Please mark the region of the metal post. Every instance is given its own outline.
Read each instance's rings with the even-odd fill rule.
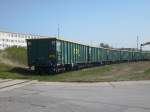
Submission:
[[[142,43],[140,46],[140,50],[142,53]]]
[[[59,25],[58,23],[58,30],[57,28],[58,32],[58,39],[60,35],[60,30]]]
[[[138,49],[139,44],[138,46],[139,43],[139,37],[137,35],[137,51]]]

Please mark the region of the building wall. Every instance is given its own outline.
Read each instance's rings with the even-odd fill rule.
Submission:
[[[0,50],[2,50],[6,48],[14,46],[21,47],[26,47],[26,39],[43,38],[48,38],[48,36],[42,36],[38,35],[26,34],[17,33],[9,32],[0,31]]]

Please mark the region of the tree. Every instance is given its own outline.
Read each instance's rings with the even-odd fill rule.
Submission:
[[[101,43],[100,42],[100,47],[107,48],[113,48],[107,44]]]

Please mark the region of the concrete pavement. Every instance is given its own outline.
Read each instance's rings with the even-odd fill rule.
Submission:
[[[14,88],[10,89],[7,89],[3,91],[0,91],[0,112],[150,112],[150,81],[124,81],[122,82],[89,83],[70,83],[48,82],[34,82]],[[1,79],[0,82],[2,81]]]

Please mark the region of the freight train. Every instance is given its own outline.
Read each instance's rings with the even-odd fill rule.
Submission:
[[[27,39],[27,48],[28,62],[28,66],[39,72],[57,72],[70,70],[82,68],[91,66],[109,64],[114,63],[127,62],[145,60],[150,60],[150,52],[142,51],[134,51],[122,50],[105,48],[89,46],[90,45],[85,45],[74,42],[64,40],[55,38],[46,38],[42,39]]]

